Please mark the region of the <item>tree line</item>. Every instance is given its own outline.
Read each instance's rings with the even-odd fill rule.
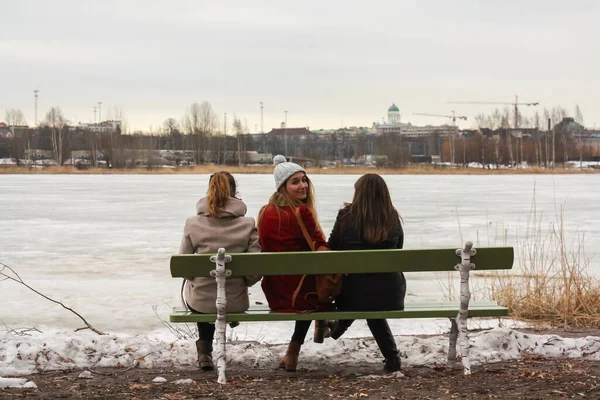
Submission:
[[[559,163],[564,165],[570,161],[598,160],[600,156],[600,137],[594,138],[591,131],[585,128],[582,112],[577,104],[572,115],[563,107],[544,108],[541,112],[537,111],[530,117],[524,116],[519,112],[515,119],[514,111],[507,109],[496,109],[488,114],[478,114],[474,119],[474,130],[463,131],[461,137],[456,143],[456,161],[463,164],[477,162],[486,165],[492,164],[501,165],[520,165],[524,163],[541,167],[551,167]],[[443,155],[451,153],[450,143],[446,142],[443,148]]]
[[[234,114],[231,122],[232,134],[226,134],[227,127],[207,101],[191,104],[181,119],[167,118],[156,133],[137,131],[129,132],[124,114],[119,108],[107,113],[109,119],[119,120],[120,124],[114,129],[97,129],[98,125],[71,126],[59,107],[51,107],[37,128],[27,128],[23,112],[15,109],[5,110],[5,120],[12,131],[11,138],[0,140],[0,158],[12,156],[18,162],[26,158],[33,159],[45,157],[30,150],[35,149],[49,151],[57,165],[63,165],[75,159],[95,167],[102,165],[118,168],[133,168],[141,165],[150,168],[166,163],[177,166],[210,163],[231,165],[258,162],[247,153],[283,154],[304,157],[321,164],[328,160],[355,163],[360,155],[375,154],[379,163],[388,166],[401,167],[411,162],[432,160],[431,156],[439,155],[442,161],[465,165],[475,162],[485,165],[519,165],[523,163],[545,167],[574,160],[593,160],[600,156],[598,145],[586,139],[582,113],[577,105],[571,120],[566,109],[557,107],[537,112],[531,117],[515,115],[508,109],[496,109],[488,114],[479,114],[474,119],[474,129],[464,130],[456,137],[407,138],[396,134],[373,135],[364,130],[339,129],[325,135],[289,136],[261,134],[250,135],[246,123]],[[430,156],[418,158],[415,153]]]

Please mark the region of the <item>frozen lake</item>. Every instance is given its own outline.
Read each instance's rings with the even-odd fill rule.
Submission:
[[[29,285],[77,310],[97,328],[110,332],[145,334],[162,328],[162,323],[152,310],[155,305],[161,318],[168,319],[169,305],[178,305],[180,281],[170,278],[168,260],[177,251],[186,217],[195,213],[195,203],[206,191],[208,175],[0,175],[0,261],[14,268]],[[560,206],[565,206],[565,226],[568,241],[577,231],[585,234],[587,255],[592,256],[600,244],[600,175],[570,175],[428,176],[386,175],[396,207],[403,216],[405,227],[405,248],[460,247],[462,240],[472,240],[481,246],[507,245],[516,246],[517,232],[523,233],[535,194],[537,209],[549,220],[556,221]],[[2,281],[0,285],[0,321],[12,327],[50,326],[80,328],[80,322],[68,312],[11,281]],[[316,189],[319,217],[328,236],[339,206],[352,199],[353,185],[358,176],[342,175],[312,175]],[[273,175],[236,175],[240,196],[248,205],[248,215],[255,217],[274,189]],[[442,281],[425,274],[409,274],[407,300],[442,298]],[[271,325],[268,332],[261,324],[246,324],[236,329],[238,338],[269,339],[278,330]],[[263,298],[260,285],[251,288],[252,302]],[[590,265],[593,272],[600,276],[600,259],[593,257]],[[394,332],[400,334],[407,322],[393,321]],[[291,333],[290,324],[280,323],[286,337]]]

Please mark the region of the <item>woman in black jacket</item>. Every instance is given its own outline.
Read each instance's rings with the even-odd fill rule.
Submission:
[[[354,200],[339,211],[328,244],[331,250],[402,249],[404,237],[400,216],[394,207],[386,184],[382,177],[376,174],[365,174],[355,184]],[[363,273],[359,274],[350,274],[344,277],[340,296],[336,300],[337,309],[345,311],[377,311],[400,310],[404,309],[404,299],[406,291],[406,282],[403,273]],[[396,344],[386,319],[368,319],[367,324],[385,359],[384,369],[391,372],[400,370],[400,361]],[[331,335],[336,340],[344,333],[354,320],[340,320],[335,322]]]

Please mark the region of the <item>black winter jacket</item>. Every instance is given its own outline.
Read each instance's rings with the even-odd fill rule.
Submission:
[[[360,274],[350,274],[344,277],[340,296],[336,300],[337,310],[356,311],[377,311],[400,310],[404,309],[404,299],[406,291],[406,282],[403,273],[364,273]],[[365,241],[356,228],[356,224],[346,208],[340,210],[336,219],[328,244],[331,250],[350,250],[402,248],[404,239],[403,229],[399,217],[395,227],[384,242],[373,244]]]

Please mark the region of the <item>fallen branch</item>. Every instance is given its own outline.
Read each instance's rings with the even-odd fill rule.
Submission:
[[[61,306],[65,309],[71,312],[81,319],[86,326],[86,328],[80,328],[75,331],[83,329],[89,329],[99,335],[104,335],[106,334],[96,329],[90,324],[81,315],[71,308],[66,306],[62,303],[47,296],[41,293],[25,283],[18,274],[17,272],[7,265],[0,262],[0,266],[2,266],[2,269],[0,269],[0,276],[5,277],[1,281],[7,280],[11,280],[20,284],[26,287],[30,290],[44,298],[52,302]],[[11,276],[4,272],[5,269],[7,269],[15,276]]]
[[[5,328],[6,332],[20,336],[31,336],[28,332],[34,331],[40,333],[41,333],[41,331],[34,327],[30,328],[18,328],[16,329],[9,326],[2,320],[0,320],[0,322]]]
[[[116,374],[114,373],[107,373],[94,370],[90,368],[87,368],[86,370],[94,374],[96,374],[106,376],[116,376]]]

